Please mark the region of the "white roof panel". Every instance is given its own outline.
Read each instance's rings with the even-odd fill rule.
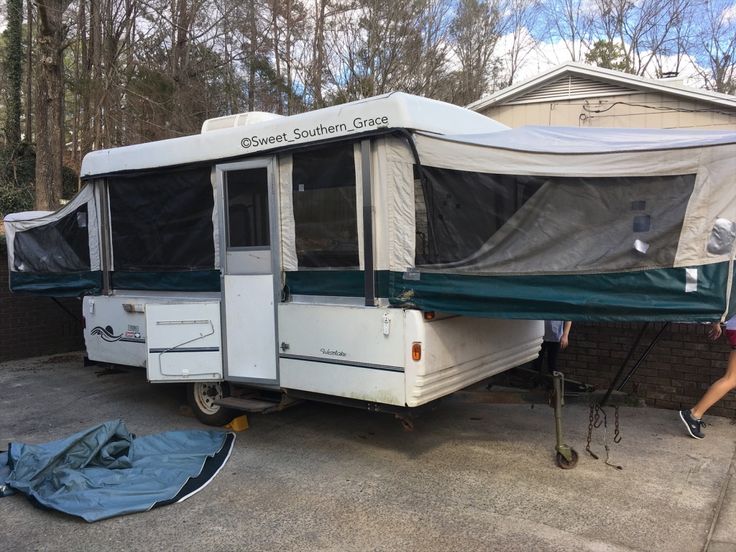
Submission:
[[[391,93],[380,96],[292,116],[259,122],[247,126],[208,131],[203,134],[92,152],[84,157],[81,170],[81,178],[122,171],[137,170],[245,156],[253,153],[351,135],[386,128],[405,128],[439,134],[469,134],[490,133],[509,128],[475,112],[447,103],[402,93]]]

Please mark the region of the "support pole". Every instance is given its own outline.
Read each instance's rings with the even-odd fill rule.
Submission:
[[[629,359],[638,345],[645,330],[650,323],[646,322],[629,354],[616,375],[607,392],[599,404],[600,408],[604,406],[609,398],[614,388],[618,391],[620,391],[652,350],[664,332],[669,326],[671,322],[665,322],[660,330],[652,340],[645,350],[618,386],[615,385]]]
[[[361,141],[361,168],[363,200],[363,232],[364,254],[364,297],[366,306],[375,306],[376,300],[375,263],[373,231],[372,177],[371,174],[371,139],[365,139]]]
[[[639,344],[649,326],[649,322],[645,322],[638,335],[635,341],[612,381],[607,391],[600,404],[600,407],[604,405],[610,396],[618,380],[622,374],[625,368]]]
[[[666,322],[652,341],[648,347],[637,362],[631,369],[617,388],[617,391],[620,391],[625,385],[638,367],[645,359],[656,344],[659,340],[661,336],[670,324],[670,322]]]

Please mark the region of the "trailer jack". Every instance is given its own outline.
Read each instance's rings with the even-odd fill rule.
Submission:
[[[564,443],[562,432],[562,408],[564,405],[564,374],[555,370],[552,375],[553,383],[553,394],[552,398],[555,418],[556,440],[556,444],[555,448],[556,454],[556,462],[559,467],[563,469],[572,469],[577,465],[578,459],[578,453],[572,448]]]

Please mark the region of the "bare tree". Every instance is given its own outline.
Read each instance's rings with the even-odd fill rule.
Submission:
[[[5,58],[2,63],[7,79],[7,99],[4,128],[6,144],[11,151],[15,150],[21,142],[21,97],[22,75],[22,21],[23,17],[22,0],[9,0],[7,5],[8,25],[6,35],[7,41]]]
[[[36,101],[36,172],[35,176],[36,208],[42,210],[52,210],[58,208],[62,189],[62,171],[64,151],[63,133],[64,107],[63,97],[64,91],[63,66],[62,54],[67,45],[65,41],[65,28],[63,18],[71,0],[37,0],[38,26],[37,45],[39,53],[39,62]]]
[[[699,0],[672,0],[671,19],[672,27],[671,31],[656,53],[653,62],[655,66],[654,71],[657,77],[661,77],[673,74],[677,76],[690,61],[689,50],[694,48],[694,30],[701,11],[697,5]]]
[[[540,4],[538,0],[508,0],[504,7],[504,21],[503,26],[507,40],[507,46],[502,53],[502,58],[504,66],[504,85],[509,86],[513,84],[517,73],[528,57],[537,48],[537,40],[532,33],[540,13]]]
[[[125,91],[130,70],[133,64],[132,43],[138,7],[136,0],[77,0],[77,12],[75,26],[75,40],[71,40],[74,51],[74,74],[69,86],[71,97],[75,105],[71,119],[72,160],[77,167],[86,153],[96,148],[115,146],[125,141],[124,133]]]
[[[501,7],[495,3],[484,0],[460,0],[457,10],[457,14],[451,25],[450,34],[453,40],[453,50],[459,63],[458,82],[458,92],[455,101],[461,104],[466,104],[478,99],[488,90],[493,70],[492,64],[494,51],[497,42],[503,32]]]
[[[628,0],[596,0],[600,15],[600,29],[608,41],[618,45],[623,49],[627,72],[642,75],[647,74],[657,58],[666,52],[670,43],[676,42],[678,29],[684,20],[690,0],[641,0],[635,3]]]
[[[582,61],[587,50],[592,40],[592,32],[594,19],[599,15],[594,12],[589,0],[546,0],[543,11],[547,26],[547,38],[553,42],[560,41],[565,45],[572,61]]]
[[[415,69],[414,74],[417,82],[408,89],[415,93],[439,99],[446,99],[446,84],[448,80],[448,58],[451,50],[450,41],[450,19],[452,4],[447,0],[428,0],[419,18],[420,25],[419,32],[422,39],[421,47],[416,50],[409,61]]]
[[[25,109],[25,142],[32,143],[32,118],[33,104],[32,100],[33,78],[33,4],[31,0],[27,0],[27,40],[26,47],[27,51],[26,56],[26,86]]]
[[[729,94],[736,94],[736,7],[730,0],[713,0],[703,3],[703,17],[695,38],[695,48],[694,55],[703,64],[699,67],[699,71],[708,89]]]

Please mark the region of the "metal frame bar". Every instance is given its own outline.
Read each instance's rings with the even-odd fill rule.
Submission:
[[[371,167],[371,139],[366,139],[361,141],[361,171],[362,175],[363,219],[364,264],[365,286],[364,294],[365,306],[375,306],[376,300],[375,264],[374,251],[373,224],[372,180]]]
[[[650,323],[646,322],[640,331],[635,341],[618,371],[612,381],[605,395],[599,404],[600,408],[604,406],[610,397],[614,389],[620,391],[632,376],[654,347],[664,332],[669,326],[671,322],[665,322],[662,327],[652,340],[639,358],[623,379],[619,385],[616,384],[622,373],[642,339],[645,332],[648,328]]]
[[[102,277],[102,295],[112,295],[111,280],[112,259],[111,250],[111,235],[108,187],[109,185],[107,179],[99,179],[99,206],[100,246]]]

